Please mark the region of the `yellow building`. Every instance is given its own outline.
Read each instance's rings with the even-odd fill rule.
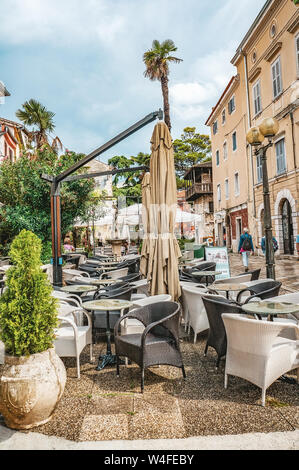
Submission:
[[[236,250],[240,233],[244,225],[248,225],[253,236],[255,245],[259,248],[263,230],[263,196],[261,162],[259,158],[252,154],[251,147],[246,144],[246,133],[250,127],[257,126],[267,117],[272,116],[279,120],[280,128],[271,148],[267,152],[273,226],[274,234],[278,241],[281,254],[293,254],[296,237],[299,232],[298,216],[299,212],[299,154],[299,6],[291,0],[268,0],[242,41],[232,61],[237,72],[209,117],[207,124],[211,126],[212,141],[215,214],[215,228],[221,245],[221,231],[224,227],[230,232],[232,247]],[[234,111],[226,116],[225,122],[222,127],[222,110],[228,110],[229,100],[235,95]],[[237,134],[237,149],[235,154],[231,149],[233,131]],[[222,150],[227,139],[228,149],[226,161]],[[215,121],[218,121],[218,132],[214,132],[216,128]],[[240,192],[235,191],[239,181]]]

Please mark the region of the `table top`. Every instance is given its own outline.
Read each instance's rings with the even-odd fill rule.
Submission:
[[[285,314],[285,315],[299,312],[299,305],[287,302],[269,301],[264,300],[260,302],[248,302],[248,304],[243,305],[242,308],[244,312],[249,313],[261,315],[275,315],[279,314],[281,315]]]
[[[198,270],[191,272],[191,275],[194,276],[214,276],[222,274],[222,271],[203,271]]]
[[[117,280],[113,279],[104,279],[88,278],[84,278],[84,284],[93,285],[95,286],[100,285],[110,285],[117,282]]]
[[[120,263],[117,261],[111,261],[107,262],[103,261],[105,262],[100,261],[99,263],[102,267],[103,266],[118,265]]]
[[[83,293],[87,292],[94,291],[96,290],[94,286],[90,285],[68,285],[70,286],[65,286],[61,288],[61,291],[71,293]]]
[[[101,311],[120,310],[129,308],[133,306],[133,303],[129,301],[125,300],[111,299],[98,299],[100,300],[96,300],[88,302],[83,303],[83,307],[87,310],[99,310]]]
[[[217,291],[240,291],[247,288],[246,284],[240,283],[228,283],[222,282],[224,283],[219,283],[211,285],[211,288]]]

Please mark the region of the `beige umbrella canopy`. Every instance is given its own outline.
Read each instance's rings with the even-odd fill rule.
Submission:
[[[142,271],[150,281],[151,285],[151,295],[156,295],[168,293],[172,296],[173,300],[177,300],[181,294],[178,270],[178,259],[181,254],[174,232],[177,204],[177,190],[174,163],[172,140],[169,130],[165,123],[161,121],[155,126],[151,142],[152,149],[149,184],[151,196],[150,199],[151,205],[148,213],[150,234],[144,241],[141,264],[142,269],[147,268],[147,272]],[[147,183],[145,179],[143,189],[145,195]],[[145,199],[142,200],[144,205]]]
[[[142,211],[143,237],[143,242],[141,255],[140,270],[143,275],[147,278],[148,269],[148,265],[150,249],[150,220],[149,213],[151,205],[150,179],[150,173],[146,173],[143,178],[142,183]]]

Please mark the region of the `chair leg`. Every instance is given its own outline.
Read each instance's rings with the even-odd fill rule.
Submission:
[[[90,362],[93,362],[94,361],[93,352],[93,346],[91,342],[90,347]]]
[[[79,354],[76,359],[77,367],[77,378],[80,379],[80,359]]]
[[[194,344],[196,344],[197,338],[197,333],[194,332]]]
[[[265,407],[266,399],[266,388],[263,388],[262,391],[262,399],[261,404],[264,408]]]
[[[204,352],[204,357],[208,356],[207,355],[208,349],[209,346],[207,341]]]
[[[116,365],[117,377],[121,376],[120,375],[119,361],[119,357],[120,356],[116,355]]]
[[[225,374],[224,387],[226,390],[228,387],[228,374]]]
[[[181,368],[184,380],[185,378],[186,380],[186,374],[185,369],[183,364],[181,367]]]
[[[299,385],[299,368],[297,368],[297,382]]]
[[[221,357],[219,356],[218,356],[216,364],[216,369],[218,369],[220,364]]]
[[[145,392],[144,391],[144,384],[145,372],[144,367],[142,367],[141,374],[141,393]]]

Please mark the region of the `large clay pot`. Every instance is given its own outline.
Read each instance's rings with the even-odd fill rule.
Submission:
[[[6,356],[4,369],[0,382],[0,411],[4,418],[6,425],[13,429],[29,429],[44,424],[50,420],[57,405],[62,396],[66,381],[66,371],[63,363],[56,353],[54,349],[50,349],[44,352],[32,355],[28,357],[18,357]]]

